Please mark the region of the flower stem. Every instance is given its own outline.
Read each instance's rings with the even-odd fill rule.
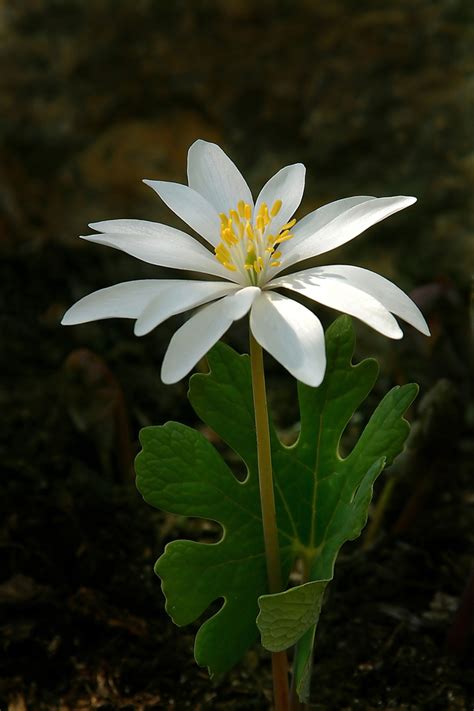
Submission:
[[[268,416],[262,348],[250,333],[250,349],[253,396],[255,416],[261,509],[269,592],[276,593],[282,591],[282,581],[278,535],[276,516]],[[289,707],[288,665],[286,652],[272,653],[272,665],[275,711],[287,711]]]

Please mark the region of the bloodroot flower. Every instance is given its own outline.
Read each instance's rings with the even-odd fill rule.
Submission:
[[[286,271],[300,262],[327,252],[353,239],[371,226],[414,203],[415,197],[384,197],[358,196],[341,199],[316,209],[298,222],[292,218],[300,203],[304,189],[305,167],[299,163],[282,168],[264,186],[255,203],[247,183],[235,165],[217,145],[199,139],[190,147],[188,155],[188,186],[169,182],[144,180],[170,208],[206,241],[206,246],[180,230],[150,221],[121,219],[94,223],[89,226],[100,233],[82,238],[119,249],[150,264],[202,273],[215,280],[147,279],[122,283],[102,289],[83,298],[67,311],[61,323],[69,325],[112,317],[135,318],[135,335],[142,336],[173,315],[201,306],[173,335],[163,360],[161,376],[164,383],[174,383],[184,377],[236,320],[250,312],[250,328],[256,341],[299,380],[311,386],[319,386],[324,376],[326,360],[322,325],[314,313],[297,301],[279,292],[283,289],[354,316],[389,338],[398,339],[403,335],[393,313],[428,336],[430,331],[419,309],[399,288],[381,276],[360,267],[345,265],[315,267],[291,273]]]

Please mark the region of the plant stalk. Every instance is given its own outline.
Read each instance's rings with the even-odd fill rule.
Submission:
[[[269,425],[262,348],[250,333],[250,350],[253,396],[255,415],[261,511],[269,593],[282,592],[282,579],[274,492]],[[288,665],[286,651],[272,653],[272,668],[275,711],[289,711]]]

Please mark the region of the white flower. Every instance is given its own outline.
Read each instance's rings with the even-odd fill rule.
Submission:
[[[188,155],[188,186],[169,182],[145,180],[171,209],[206,241],[207,247],[180,230],[154,222],[122,219],[93,223],[89,227],[101,233],[82,237],[87,240],[114,247],[151,264],[203,273],[218,278],[214,280],[163,279],[131,281],[102,289],[83,298],[68,310],[62,321],[66,326],[111,317],[135,318],[135,335],[143,336],[171,316],[202,306],[172,337],[163,361],[161,375],[165,383],[176,382],[185,376],[237,319],[250,312],[250,328],[256,340],[297,379],[311,386],[318,386],[323,379],[326,361],[323,329],[317,316],[308,308],[278,291],[283,288],[358,318],[385,336],[396,339],[403,335],[393,313],[428,336],[429,329],[419,309],[398,287],[375,273],[355,266],[341,265],[316,267],[280,276],[289,267],[333,249],[356,237],[372,225],[415,202],[416,198],[403,196],[378,198],[367,196],[345,198],[316,209],[297,223],[292,217],[300,203],[304,189],[305,169],[301,163],[284,167],[266,183],[254,204],[249,187],[236,166],[217,145],[199,139],[190,147]]]

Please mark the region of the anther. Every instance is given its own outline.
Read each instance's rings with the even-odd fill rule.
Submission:
[[[270,214],[272,218],[276,216],[280,210],[282,205],[282,201],[277,199],[274,203],[270,212]]]
[[[279,244],[292,238],[293,236],[289,231],[285,231],[277,236],[275,243]]]
[[[296,224],[296,220],[294,217],[293,219],[289,221],[289,222],[282,226],[280,231],[284,231],[289,230]]]
[[[231,208],[228,213],[220,213],[221,230],[220,228],[221,241],[214,249],[216,259],[228,270],[234,272],[250,272],[248,279],[253,283],[258,283],[265,270],[271,267],[279,267],[281,263],[280,259],[282,252],[278,250],[278,244],[292,238],[290,230],[297,220],[292,220],[282,227],[277,235],[270,233],[272,219],[280,212],[282,205],[282,200],[275,200],[270,211],[267,203],[261,203],[257,213],[250,204],[241,200],[236,204],[236,209]]]

